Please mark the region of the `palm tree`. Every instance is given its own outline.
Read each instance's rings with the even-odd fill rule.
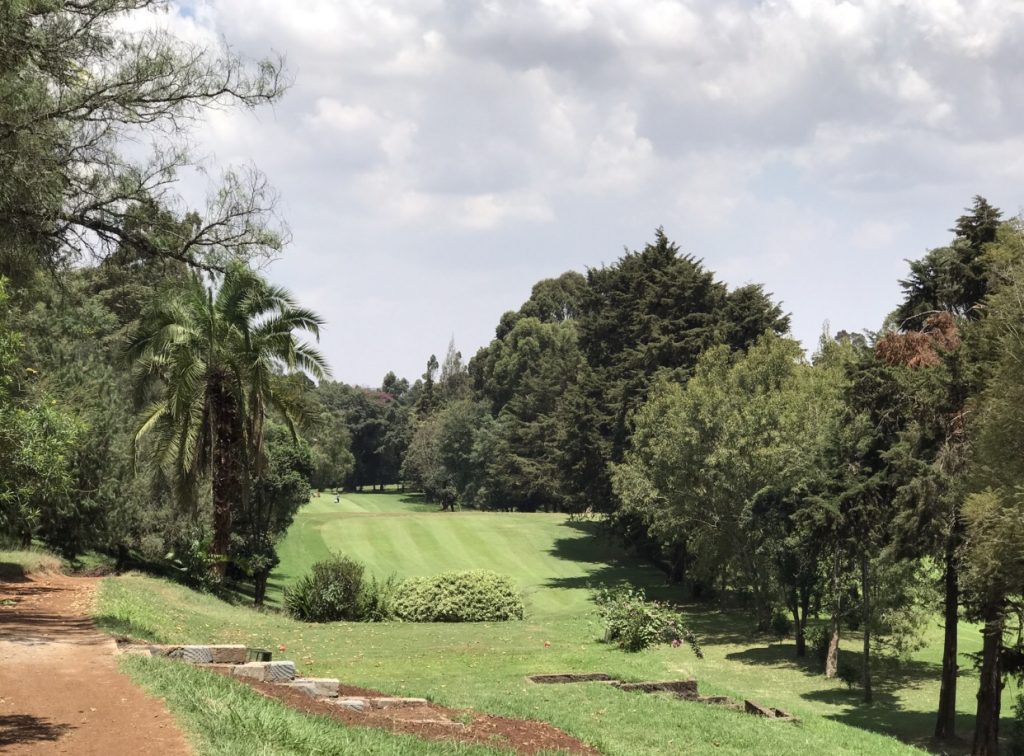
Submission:
[[[159,469],[175,483],[180,497],[194,506],[202,482],[210,482],[213,506],[213,538],[210,550],[216,574],[223,578],[231,535],[233,512],[244,504],[250,478],[259,477],[264,463],[264,427],[268,409],[277,410],[294,435],[296,422],[301,420],[301,407],[282,379],[286,374],[305,373],[318,380],[330,375],[321,353],[296,335],[303,331],[318,339],[322,319],[311,311],[298,306],[289,291],[271,284],[245,265],[229,266],[216,286],[209,286],[195,273],[183,289],[155,304],[144,316],[129,344],[128,353],[134,362],[136,388],[141,401],[147,401],[135,438],[137,446],[146,434],[155,433],[154,453]]]

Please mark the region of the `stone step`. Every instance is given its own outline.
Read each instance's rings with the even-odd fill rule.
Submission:
[[[269,662],[251,662],[234,665],[231,669],[233,675],[265,682],[285,682],[292,681],[296,675],[296,669],[293,661],[271,661]]]
[[[769,706],[765,706],[753,700],[748,699],[744,701],[744,706],[746,713],[765,718],[787,721],[792,721],[796,718],[787,712],[778,708]]]
[[[372,707],[377,709],[398,708],[405,708],[428,705],[428,701],[423,698],[397,697],[372,697],[366,699]]]
[[[366,710],[368,707],[367,699],[358,697],[338,697],[340,698],[330,700],[330,702],[334,704],[350,710],[362,712]]]
[[[334,704],[357,711],[364,711],[368,709],[380,709],[409,708],[425,706],[429,704],[428,699],[407,697],[374,697],[344,696],[330,701]]]
[[[282,684],[303,692],[312,697],[337,698],[339,694],[340,680],[332,678],[295,678],[294,680]]]
[[[134,655],[148,657],[153,656],[151,649],[147,646],[133,645],[117,645],[117,653],[120,654]]]
[[[613,678],[609,675],[605,673],[567,673],[563,674],[543,674],[533,675],[528,678],[531,682],[545,684],[556,684],[586,682],[613,682]]]
[[[149,647],[152,655],[177,659],[194,664],[242,664],[246,662],[247,648],[243,645],[153,645]]]
[[[696,680],[679,680],[677,681],[657,681],[630,683],[613,683],[614,686],[624,691],[638,691],[650,693],[659,692],[670,692],[682,698],[696,699],[698,695],[698,685]]]

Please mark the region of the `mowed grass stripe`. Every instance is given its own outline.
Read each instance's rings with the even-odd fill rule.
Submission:
[[[513,578],[526,595],[529,614],[577,614],[592,610],[589,588],[605,582],[615,582],[627,577],[653,587],[663,585],[665,579],[652,568],[640,567],[631,562],[628,567],[621,566],[622,554],[603,539],[594,537],[595,528],[589,524],[570,521],[565,515],[543,514],[432,511],[416,497],[396,494],[347,494],[336,504],[333,494],[324,494],[301,510],[281,547],[282,563],[278,583],[292,583],[330,552],[345,554],[365,564],[367,571],[381,579],[393,574],[399,578],[437,574],[445,571],[478,568],[490,569]]]

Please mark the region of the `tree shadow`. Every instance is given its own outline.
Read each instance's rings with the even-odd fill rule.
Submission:
[[[766,637],[755,632],[753,623],[749,616],[742,613],[721,608],[713,605],[690,602],[682,606],[687,626],[698,638],[703,645],[746,645],[766,642]]]
[[[859,684],[843,687],[839,683],[825,681],[820,663],[812,657],[799,658],[795,656],[795,644],[791,642],[777,642],[727,654],[726,659],[746,664],[790,669],[821,680],[823,687],[800,694],[801,698],[834,707],[834,711],[821,714],[825,718],[850,726],[890,736],[927,750],[951,756],[970,753],[969,740],[938,742],[931,737],[936,715],[934,711],[909,708],[899,694],[903,691],[938,681],[941,671],[940,665],[915,660],[903,662],[884,657],[873,658],[872,681],[873,702],[864,703],[862,689]],[[971,734],[974,726],[974,716],[958,712],[956,721],[957,731],[963,736]],[[860,651],[840,650],[840,663],[859,669],[863,655]],[[1008,732],[1013,717],[1003,717],[1002,724]]]
[[[12,562],[0,562],[0,582],[19,583],[27,582],[31,579],[27,575],[22,565]]]
[[[547,553],[560,560],[588,565],[587,575],[549,578],[543,585],[549,588],[586,589],[592,590],[624,584],[643,589],[648,598],[680,604],[683,598],[682,586],[668,584],[664,574],[648,563],[629,554],[602,530],[601,524],[595,521],[574,519],[566,522],[564,527],[574,530],[574,534],[556,539]]]
[[[155,642],[160,642],[164,640],[151,629],[132,620],[112,615],[97,615],[94,619],[96,627],[108,634],[116,637]]]
[[[439,502],[428,500],[423,493],[406,493],[399,498],[399,503],[410,506],[410,511],[417,512],[444,512]]]
[[[0,625],[0,640],[29,645],[47,644],[56,640],[86,645],[99,645],[107,640],[97,633],[89,616],[70,616],[59,609],[51,611],[39,608],[39,604],[30,599],[51,594],[58,594],[70,589],[59,587],[37,585],[30,580],[11,588],[7,600],[14,602],[14,611],[3,614],[3,621]]]
[[[0,748],[16,745],[55,741],[75,728],[67,724],[54,723],[49,720],[29,715],[15,714],[11,715],[0,715]]]

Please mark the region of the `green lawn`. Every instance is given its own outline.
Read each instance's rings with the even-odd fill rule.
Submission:
[[[451,625],[394,623],[306,625],[271,612],[255,613],[153,578],[129,576],[104,582],[99,606],[100,622],[111,631],[166,641],[238,642],[275,648],[282,643],[304,673],[337,676],[350,683],[398,694],[421,695],[448,706],[475,708],[489,713],[544,719],[611,754],[659,754],[668,752],[897,754],[913,750],[889,736],[926,744],[936,701],[941,627],[931,628],[928,648],[907,665],[879,665],[874,706],[861,705],[858,692],[822,678],[815,670],[793,659],[791,642],[773,643],[748,635],[749,618],[695,606],[689,615],[707,656],[698,661],[687,648],[662,647],[630,655],[595,641],[601,635],[586,588],[587,583],[625,579],[655,588],[664,583],[659,573],[632,562],[593,533],[593,524],[570,522],[564,516],[466,512],[444,513],[397,493],[319,497],[301,512],[281,547],[282,565],[274,580],[274,595],[332,549],[359,559],[377,576],[429,574],[452,568],[487,567],[513,576],[527,595],[527,617],[523,622]],[[703,692],[753,698],[791,711],[803,719],[800,725],[766,722],[741,714],[657,696],[623,693],[599,684],[540,686],[525,682],[526,674],[600,670],[630,680],[697,677]],[[975,683],[965,656],[960,696],[962,734],[969,733]],[[978,631],[963,625],[962,652],[978,649]],[[846,649],[854,649],[859,639],[847,637]]]

